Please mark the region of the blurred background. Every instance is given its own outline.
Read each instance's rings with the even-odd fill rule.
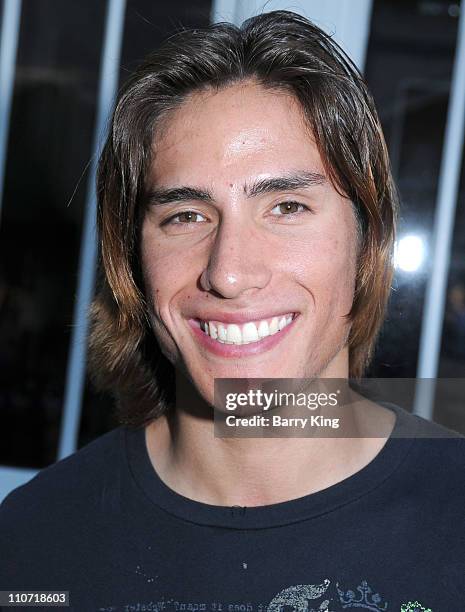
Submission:
[[[28,480],[34,473],[116,426],[111,398],[93,391],[85,374],[85,328],[83,313],[93,290],[95,253],[93,184],[95,161],[116,90],[144,57],[179,27],[199,27],[215,21],[241,22],[250,15],[279,8],[300,12],[334,35],[364,73],[378,106],[402,202],[396,254],[396,274],[388,315],[368,377],[389,378],[441,378],[465,381],[465,193],[463,151],[465,100],[465,28],[459,0],[331,0],[259,3],[242,0],[170,0],[0,0],[0,500],[13,488]],[[410,409],[465,434],[465,397],[451,384],[451,398],[438,397],[434,384],[426,394],[418,393]]]

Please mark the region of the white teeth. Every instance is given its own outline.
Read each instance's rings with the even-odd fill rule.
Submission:
[[[249,322],[244,325],[242,329],[242,342],[253,342],[259,340],[259,334],[256,326],[253,322]]]
[[[270,333],[268,322],[264,320],[263,320],[259,322],[258,332],[258,336],[261,338],[268,336]]]
[[[257,322],[247,322],[241,326],[236,324],[224,324],[219,322],[205,321],[200,321],[200,327],[207,335],[221,343],[241,345],[256,342],[261,339],[274,334],[281,330],[292,322],[293,318],[293,314],[289,314],[279,317],[274,317],[270,319]]]
[[[279,331],[278,320],[278,318],[274,316],[269,326],[270,336],[278,331]]]
[[[238,344],[242,342],[242,337],[241,330],[239,326],[234,324],[229,324],[227,327],[227,341],[233,343]]]
[[[224,325],[219,324],[218,327],[218,339],[221,341],[225,342],[227,338],[227,331]]]
[[[213,323],[209,323],[209,334],[213,339],[217,339],[218,337],[218,331],[216,325]]]

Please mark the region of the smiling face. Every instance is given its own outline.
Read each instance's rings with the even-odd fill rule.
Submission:
[[[355,283],[357,244],[356,220],[349,200],[340,196],[327,178],[319,152],[304,121],[298,102],[289,94],[266,90],[255,83],[249,82],[210,92],[195,93],[173,113],[155,145],[155,155],[147,180],[150,201],[142,225],[141,254],[146,294],[151,307],[152,326],[163,352],[174,365],[187,373],[203,396],[212,401],[214,378],[290,378],[318,376],[348,377],[348,351],[346,343],[350,327],[345,316],[351,309]]]

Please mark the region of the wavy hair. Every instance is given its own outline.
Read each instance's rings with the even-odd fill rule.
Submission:
[[[176,110],[190,93],[211,88],[219,89],[251,78],[267,89],[290,92],[299,102],[314,137],[326,171],[335,188],[353,203],[359,234],[359,253],[353,305],[347,316],[352,323],[348,339],[349,357],[349,378],[361,378],[370,363],[379,331],[384,319],[393,275],[392,260],[397,212],[397,198],[382,130],[371,94],[355,65],[329,36],[304,17],[288,11],[275,11],[248,19],[239,27],[229,23],[214,24],[202,29],[180,31],[171,37],[132,74],[119,93],[97,174],[99,257],[98,289],[90,310],[89,372],[97,388],[111,392],[115,397],[119,423],[135,426],[147,424],[174,406],[174,368],[161,351],[150,325],[142,278],[139,250],[140,229],[144,206],[146,173],[152,161],[156,137],[172,111]]]

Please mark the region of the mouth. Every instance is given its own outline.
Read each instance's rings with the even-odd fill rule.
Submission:
[[[189,320],[190,327],[202,345],[217,355],[229,357],[241,357],[269,350],[284,338],[292,327],[300,313],[290,312],[268,318],[252,321],[247,321],[241,324],[229,323],[218,321],[208,321],[196,318]]]
[[[295,313],[288,313],[283,315],[257,321],[250,321],[241,325],[224,323],[217,321],[205,321],[197,319],[201,330],[211,338],[221,343],[238,345],[242,345],[257,342],[266,337],[276,334],[290,324],[295,317]]]

